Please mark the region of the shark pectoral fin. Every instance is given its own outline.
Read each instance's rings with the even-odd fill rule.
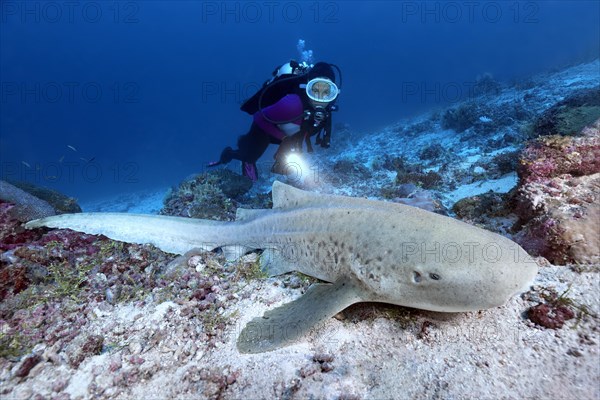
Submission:
[[[319,323],[333,316],[350,305],[361,300],[357,290],[350,280],[343,279],[331,284],[318,284],[311,286],[307,292],[295,301],[283,305],[273,310],[265,312],[263,317],[256,318],[249,322],[242,331],[237,343],[238,350],[242,353],[257,353],[274,350],[294,342]]]
[[[163,271],[164,276],[171,278],[176,274],[181,273],[189,268],[188,263],[191,257],[203,254],[206,250],[199,248],[193,248],[184,254],[178,256],[168,263],[165,267]]]
[[[283,253],[281,249],[277,248],[265,248],[261,255],[260,262],[261,270],[268,274],[270,277],[280,275],[298,270],[296,263]]]
[[[230,245],[221,247],[220,248],[227,261],[234,261],[240,258],[246,254],[254,248],[246,246],[240,245]]]

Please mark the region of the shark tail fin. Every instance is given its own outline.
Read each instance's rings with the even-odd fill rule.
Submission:
[[[78,213],[76,214],[65,214],[48,217],[28,222],[24,225],[28,229],[44,227],[52,228],[69,229],[90,234],[99,234],[115,240],[133,243],[143,244],[150,243],[166,252],[177,254],[183,254],[192,249],[212,250],[227,243],[227,237],[231,232],[232,226],[227,222],[155,215],[116,213]]]

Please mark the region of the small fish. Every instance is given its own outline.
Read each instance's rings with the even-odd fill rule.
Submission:
[[[75,152],[77,152],[77,150],[74,146],[70,145],[67,145],[67,147]]]
[[[65,156],[64,155],[60,157],[58,161],[60,163],[62,163],[64,160]]]
[[[28,168],[32,169],[30,168],[32,168],[30,164],[24,161],[21,161],[22,164]]]

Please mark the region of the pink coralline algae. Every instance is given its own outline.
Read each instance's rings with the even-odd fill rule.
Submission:
[[[41,236],[41,232],[38,230],[27,230],[21,226],[21,222],[14,217],[13,212],[15,206],[9,203],[0,201],[0,251],[6,251],[14,249],[24,243],[27,243],[36,240]]]
[[[585,129],[587,136],[577,137],[570,137],[554,136],[544,137],[530,143],[524,150],[521,155],[520,165],[518,169],[520,179],[525,183],[537,182],[567,174],[574,176],[585,176],[600,172],[600,140],[597,127]]]
[[[522,153],[518,170],[520,183],[517,193],[517,206],[516,210],[523,228],[516,236],[517,241],[529,252],[546,258],[555,264],[576,263],[594,263],[600,260],[600,119],[591,126],[584,128],[580,135],[575,137],[551,136],[541,138],[529,144]]]
[[[567,319],[569,320],[575,317],[574,312],[564,305],[540,304],[528,310],[528,317],[530,320],[538,325],[551,329],[561,329]]]

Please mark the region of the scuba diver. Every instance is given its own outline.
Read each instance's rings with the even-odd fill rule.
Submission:
[[[321,62],[312,65],[292,61],[276,68],[271,79],[264,83],[262,88],[241,106],[241,110],[253,115],[253,122],[248,133],[239,137],[236,151],[228,146],[222,151],[219,161],[208,164],[209,167],[226,164],[234,159],[242,161],[242,174],[254,181],[258,180],[257,161],[271,144],[278,144],[279,148],[275,155],[275,163],[271,172],[285,174],[285,156],[293,151],[302,151],[302,143],[306,143],[308,152],[313,152],[311,137],[316,135],[315,143],[324,148],[329,148],[332,128],[331,112],[337,110],[335,103],[341,87],[341,70],[333,64]],[[338,72],[339,81],[337,85],[334,67]]]

